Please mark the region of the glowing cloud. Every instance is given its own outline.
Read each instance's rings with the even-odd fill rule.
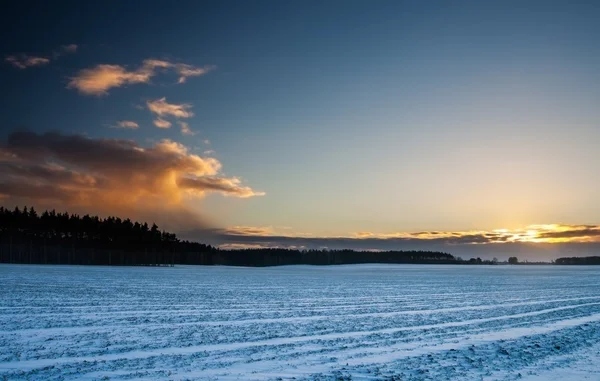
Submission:
[[[75,88],[81,93],[87,95],[106,95],[110,89],[131,84],[149,83],[151,79],[160,71],[173,70],[179,75],[178,83],[184,83],[188,77],[204,75],[215,68],[214,66],[206,66],[202,68],[195,67],[187,64],[177,64],[162,60],[152,59],[146,59],[142,63],[136,70],[129,70],[125,67],[120,65],[106,64],[101,64],[94,67],[81,70],[69,81],[68,88]]]
[[[132,72],[127,71],[124,67],[117,65],[99,65],[90,69],[83,69],[74,77],[70,81],[67,87],[76,89],[80,92],[87,95],[104,95],[108,94],[108,90],[115,87],[119,87],[128,84],[147,83],[154,74],[153,71],[140,70]]]
[[[241,186],[241,181],[237,178],[209,177],[183,177],[178,182],[179,186],[187,190],[192,194],[201,194],[207,191],[214,191],[219,192],[226,196],[234,196],[244,198],[266,195],[264,192],[255,192],[249,187]]]
[[[154,125],[159,128],[166,129],[170,128],[172,125],[172,123],[168,121],[161,118],[158,118],[153,121],[153,123]]]
[[[500,229],[489,231],[432,231],[385,233],[361,232],[346,236],[318,236],[311,234],[293,232],[290,228],[239,226],[213,230],[211,237],[215,245],[236,245],[240,247],[256,245],[263,247],[308,248],[319,249],[323,248],[340,249],[381,250],[434,250],[449,251],[457,255],[472,255],[490,258],[495,255],[507,257],[511,255],[521,255],[525,253],[533,258],[542,258],[549,259],[558,257],[575,250],[585,254],[596,253],[600,244],[600,225],[574,225],[552,224],[550,225],[533,225],[514,230]]]
[[[234,235],[240,235],[263,236],[272,236],[276,234],[275,230],[270,226],[264,227],[242,226],[233,226],[221,230],[222,233]]]
[[[554,243],[577,242],[600,242],[600,226],[587,225],[544,224],[546,225],[530,225],[520,229],[497,229],[490,231],[469,231],[447,232],[441,231],[384,233],[362,232],[354,234],[354,238],[361,239],[409,239],[432,240],[445,240],[449,243],[473,244],[504,243],[510,242],[531,243]]]
[[[348,249],[380,251],[385,250],[435,250],[447,252],[457,256],[507,259],[510,256],[517,256],[522,260],[550,260],[558,257],[596,255],[600,249],[600,226],[594,225],[534,225],[515,230],[501,229],[490,231],[447,232],[441,231],[405,232],[382,234],[362,232],[346,236],[320,236],[294,232],[287,228],[240,226],[218,229],[211,229],[208,234],[200,230],[187,232],[186,236],[190,239],[204,238],[212,244],[221,247],[243,248],[248,247],[269,247],[323,249]]]
[[[132,141],[115,139],[94,139],[77,135],[65,135],[58,133],[37,134],[30,132],[18,132],[10,135],[5,146],[0,147],[0,195],[15,201],[69,207],[80,207],[106,213],[118,213],[123,210],[136,210],[145,212],[157,206],[166,210],[188,210],[186,200],[203,197],[208,193],[218,193],[228,196],[245,198],[264,194],[242,185],[240,179],[224,177],[220,174],[221,164],[218,160],[189,153],[184,145],[166,139],[149,147],[142,147]]]
[[[151,101],[147,101],[147,106],[150,111],[158,116],[171,116],[177,118],[189,118],[195,115],[189,109],[193,106],[189,104],[171,104],[167,102],[165,97],[159,99]]]

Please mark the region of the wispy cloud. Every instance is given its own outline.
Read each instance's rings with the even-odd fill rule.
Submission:
[[[138,123],[133,121],[124,120],[116,123],[116,125],[112,126],[113,128],[132,129],[137,129],[139,128],[139,124]]]
[[[188,77],[204,75],[215,68],[214,66],[206,66],[201,68],[186,64],[176,63],[172,63],[168,61],[155,59],[145,59],[137,69],[133,70],[128,70],[125,66],[110,64],[101,64],[91,68],[84,69],[77,73],[70,81],[68,87],[76,89],[83,94],[88,95],[106,95],[110,89],[131,84],[149,83],[152,77],[156,76],[161,71],[174,70],[179,76],[178,83],[184,83]]]
[[[159,128],[166,129],[170,128],[172,125],[172,123],[168,121],[161,118],[156,118],[153,122],[155,126]]]
[[[179,75],[178,83],[181,84],[185,83],[188,77],[201,76],[211,71],[216,69],[217,66],[209,65],[202,67],[195,67],[190,65],[184,64],[174,64],[175,69]]]
[[[218,245],[219,248],[223,250],[239,250],[258,249],[262,249],[273,248],[273,246],[258,244],[246,244],[228,243],[224,243],[226,244],[222,244]],[[287,247],[285,248],[289,248],[291,247]]]
[[[59,49],[54,51],[52,55],[54,59],[56,59],[64,55],[68,54],[72,54],[76,53],[78,49],[78,45],[76,44],[70,44],[66,45],[62,45]]]
[[[168,140],[161,141],[149,147],[143,147],[132,141],[116,139],[95,139],[77,135],[65,135],[58,133],[37,134],[30,132],[18,132],[10,135],[5,145],[0,145],[0,196],[18,202],[41,203],[55,207],[79,207],[90,209],[96,208],[105,213],[119,213],[124,210],[143,212],[156,206],[168,211],[188,210],[187,199],[202,198],[208,193],[218,193],[229,196],[245,198],[264,194],[242,184],[238,178],[221,175],[221,164],[217,159],[191,154],[184,145]]]
[[[14,67],[20,69],[25,69],[31,67],[41,66],[46,65],[50,63],[50,59],[45,57],[37,56],[31,56],[22,54],[20,55],[13,55],[5,57],[5,61],[9,63]]]
[[[9,63],[14,67],[20,69],[27,69],[27,68],[43,66],[49,64],[53,59],[55,60],[62,55],[67,53],[71,54],[76,52],[78,47],[76,44],[62,45],[59,50],[55,51],[51,54],[52,60],[49,56],[41,55],[34,55],[21,53],[19,54],[9,55],[5,57],[5,61]]]
[[[188,190],[193,194],[197,192],[203,193],[209,190],[212,191],[218,192],[226,196],[234,196],[242,198],[245,198],[257,196],[264,196],[265,192],[256,192],[249,187],[241,186],[241,180],[237,178],[209,177],[182,177],[178,183],[180,186]]]
[[[253,226],[234,226],[219,230],[224,234],[234,235],[249,236],[260,236],[265,237],[272,236],[276,235],[275,229],[271,226],[262,227],[262,226],[257,227]]]
[[[73,53],[77,52],[78,49],[78,45],[74,44],[70,44],[66,45],[63,45],[61,48],[62,51],[68,53]]]
[[[195,132],[191,130],[188,123],[180,121],[180,122],[177,123],[179,124],[181,128],[181,132],[183,135],[187,135],[192,136],[190,135],[195,135]]]
[[[171,116],[177,118],[189,118],[195,115],[191,110],[192,106],[191,104],[171,104],[167,102],[165,97],[155,100],[147,101],[147,106],[150,111],[158,116]]]

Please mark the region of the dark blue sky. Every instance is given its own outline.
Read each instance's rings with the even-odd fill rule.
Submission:
[[[63,54],[46,65],[18,69],[6,61],[0,68],[3,136],[23,127],[38,133],[52,130],[98,138],[131,139],[146,147],[166,138],[181,143],[200,156],[214,156],[222,163],[222,175],[240,177],[243,183],[267,195],[241,199],[215,195],[190,202],[192,207],[228,226],[263,226],[323,236],[426,230],[467,230],[521,227],[536,223],[597,223],[600,182],[595,175],[600,159],[597,149],[600,138],[600,8],[595,2],[511,1],[404,2],[400,1],[318,1],[62,2],[25,2],[5,7],[1,16],[2,57],[24,54],[49,57],[63,45],[78,44],[75,54]],[[216,69],[178,85],[173,69],[156,75],[147,83],[131,83],[111,88],[103,95],[86,95],[67,85],[82,70],[102,65],[118,65],[130,71],[138,70],[146,58],[202,67],[213,64]],[[185,120],[196,135],[182,135],[173,118],[171,129],[156,129],[145,102],[164,98],[171,104],[190,104],[195,115]],[[109,127],[126,120],[140,124],[136,130]]]

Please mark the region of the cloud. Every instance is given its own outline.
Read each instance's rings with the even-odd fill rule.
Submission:
[[[155,126],[159,128],[166,129],[170,128],[172,125],[172,123],[168,121],[161,118],[158,118],[153,121],[153,122]]]
[[[180,76],[177,83],[181,84],[185,83],[188,77],[200,76],[205,74],[211,71],[216,69],[216,66],[210,65],[205,66],[201,68],[185,64],[176,64],[175,69]]]
[[[262,236],[262,237],[275,235],[275,231],[271,226],[265,227],[240,226],[239,226],[232,226],[234,227],[229,227],[221,230],[222,233],[230,235],[235,235],[248,236],[246,235],[255,236]]]
[[[223,244],[219,245],[219,248],[223,250],[238,250],[257,249],[263,249],[274,248],[271,246],[267,246],[259,244],[237,244],[233,243],[231,244]]]
[[[78,45],[74,44],[67,44],[69,45],[65,45],[61,46],[61,50],[66,53],[76,53],[78,49]]]
[[[491,231],[472,231],[448,232],[438,231],[418,232],[414,233],[408,232],[381,233],[367,232],[361,232],[354,234],[354,238],[376,238],[383,239],[394,238],[432,240],[440,240],[444,239],[455,242],[475,244],[482,243],[524,242],[541,243],[551,243],[576,241],[581,242],[600,239],[600,226],[591,225],[543,224],[545,225],[530,225],[520,229],[498,229]]]
[[[150,111],[158,116],[171,116],[177,118],[189,118],[195,115],[189,109],[193,106],[189,104],[170,104],[167,102],[165,97],[159,99],[151,101],[147,101],[147,106]]]
[[[195,135],[195,132],[191,130],[188,123],[184,122],[178,122],[181,128],[181,133],[184,135]]]
[[[139,127],[138,123],[134,122],[135,121],[122,120],[124,121],[119,121],[114,127],[113,125],[114,128],[131,129],[138,129]]]
[[[50,63],[50,59],[45,57],[30,56],[21,54],[22,55],[13,55],[5,57],[5,61],[9,63],[13,66],[19,69],[25,69],[31,67],[41,66],[46,65]]]
[[[77,89],[81,94],[99,96],[108,94],[108,90],[114,88],[132,84],[149,83],[152,77],[156,76],[161,71],[174,70],[179,76],[178,83],[184,83],[188,77],[199,76],[207,73],[215,68],[214,66],[206,66],[202,68],[195,67],[187,64],[176,64],[165,60],[149,59],[145,59],[137,69],[129,71],[125,66],[110,64],[100,64],[94,67],[81,70],[69,81],[68,88]]]
[[[155,114],[157,117],[154,121],[154,125],[159,128],[170,128],[173,124],[163,117],[185,118],[189,118],[194,115],[192,111],[190,111],[192,105],[188,104],[171,104],[167,102],[165,97],[159,99],[146,102],[147,106],[151,113]],[[194,135],[194,132],[189,127],[188,123],[180,121],[179,124],[180,125],[182,134],[187,135]]]
[[[69,44],[67,45],[62,45],[59,49],[54,51],[52,55],[53,59],[57,59],[62,56],[65,55],[70,54],[74,54],[76,53],[78,49],[78,45],[74,44]]]
[[[14,67],[20,69],[24,69],[32,67],[43,66],[48,64],[51,62],[51,58],[44,56],[33,55],[25,54],[21,53],[21,54],[10,55],[5,57],[5,61],[9,63]],[[71,53],[71,54],[76,52],[78,47],[76,44],[62,45],[58,51],[54,51],[51,55],[54,60],[60,57],[61,55]]]
[[[78,72],[76,76],[71,79],[67,88],[74,88],[86,95],[106,95],[111,88],[132,84],[146,83],[150,82],[151,78],[157,74],[157,70],[167,68],[172,65],[168,62],[159,60],[149,59],[144,61],[138,69],[133,71],[129,71],[124,67],[119,65],[101,64],[92,68],[84,69]]]
[[[37,134],[32,132],[17,132],[9,135],[7,142],[0,150],[0,195],[13,201],[39,205],[46,207],[78,209],[88,212],[92,210],[102,214],[125,214],[129,216],[140,216],[154,211],[153,217],[171,224],[177,219],[188,220],[195,216],[187,204],[190,200],[204,197],[207,193],[218,193],[229,196],[246,198],[263,194],[241,184],[240,179],[221,176],[221,164],[218,160],[191,154],[184,145],[166,139],[149,147],[142,147],[132,141],[117,139],[95,139],[77,135],[64,135],[60,133]]]
[[[147,83],[154,74],[152,71],[139,71],[129,72],[124,67],[117,65],[111,65],[101,64],[89,69],[83,69],[74,77],[70,81],[67,87],[76,89],[81,93],[87,95],[95,95],[99,96],[108,94],[109,89],[129,84],[143,83]]]
[[[244,198],[266,195],[264,192],[257,192],[248,187],[242,186],[241,181],[237,178],[209,177],[183,177],[178,181],[178,185],[183,188],[186,189],[192,193],[200,192],[204,192],[208,190],[219,192],[227,196],[234,196]]]
[[[201,239],[211,244],[221,247],[241,248],[246,247],[270,247],[320,249],[324,248],[335,249],[376,250],[435,250],[442,251],[466,258],[473,257],[491,258],[496,257],[503,259],[516,255],[521,259],[536,260],[550,260],[563,256],[576,256],[595,255],[600,249],[600,226],[592,225],[574,225],[552,224],[550,225],[533,225],[514,230],[500,229],[492,231],[460,232],[429,231],[425,232],[404,232],[381,234],[370,232],[360,232],[352,235],[339,237],[321,237],[313,235],[293,233],[288,228],[286,232],[270,227],[237,226],[207,231],[191,231],[181,235],[191,239]]]
[[[153,72],[157,69],[160,68],[164,69],[169,68],[173,65],[170,62],[162,60],[152,59],[148,59],[143,61],[142,66],[139,70],[139,71],[146,72]]]
[[[536,235],[536,239],[543,240],[555,240],[559,239],[566,240],[580,240],[582,239],[591,240],[600,238],[600,226],[581,225],[577,226],[571,227],[567,229],[555,231],[543,231]],[[559,225],[564,228],[566,225]]]

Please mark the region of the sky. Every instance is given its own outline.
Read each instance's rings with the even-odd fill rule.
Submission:
[[[142,5],[131,0],[116,3],[27,1],[13,4],[0,14],[1,52],[0,202],[6,206],[23,205],[151,220],[190,239],[206,240],[225,247],[268,246],[382,249],[439,248],[458,254],[483,256],[539,252],[531,258],[594,252],[600,238],[599,167],[600,119],[600,7],[593,2],[523,1],[377,1],[196,1]]]

